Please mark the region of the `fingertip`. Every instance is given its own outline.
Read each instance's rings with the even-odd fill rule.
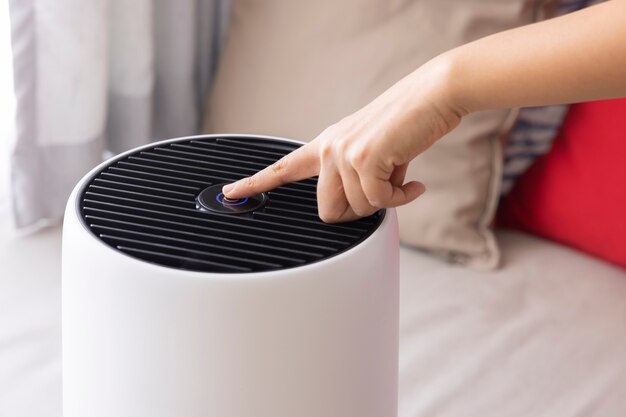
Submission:
[[[417,190],[420,195],[424,193],[426,191],[426,187],[423,183],[416,181],[412,181],[408,183],[410,184],[414,184]]]
[[[405,205],[410,202],[413,201],[425,192],[426,188],[424,184],[420,182],[416,181],[411,181],[411,182],[404,184],[402,187],[406,197]]]
[[[226,197],[231,198],[238,198],[238,196],[234,193],[235,187],[236,189],[237,182],[235,182],[223,186],[222,188],[222,192]]]

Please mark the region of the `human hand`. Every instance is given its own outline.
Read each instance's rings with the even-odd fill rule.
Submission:
[[[223,187],[223,193],[230,198],[238,198],[272,189],[285,183],[319,175],[317,194],[319,217],[328,222],[347,221],[374,213],[377,209],[402,205],[416,199],[426,188],[418,182],[404,183],[408,163],[458,124],[466,113],[489,109],[545,105],[621,97],[626,96],[626,78],[622,75],[626,62],[626,26],[623,21],[626,4],[625,0],[607,2],[556,18],[491,35],[442,54],[410,74],[362,109],[328,128],[312,141],[257,174]]]
[[[225,197],[236,199],[270,190],[284,184],[319,175],[317,188],[318,210],[319,217],[326,222],[338,222],[349,221],[370,215],[382,208],[397,207],[411,202],[425,191],[425,185],[416,181],[404,182],[409,162],[458,124],[462,116],[448,102],[445,65],[429,63],[395,85],[363,108],[326,129],[312,141],[254,175],[225,186],[223,190]]]

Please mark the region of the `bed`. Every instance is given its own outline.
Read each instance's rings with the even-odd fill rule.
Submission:
[[[561,246],[519,233],[499,231],[498,235],[505,258],[504,266],[496,272],[482,273],[448,265],[410,248],[401,249],[401,335],[399,417],[473,417],[493,415],[507,417],[619,417],[626,412],[626,272]],[[11,232],[4,214],[0,227],[0,417],[61,417],[60,261],[60,226],[49,228],[33,235]]]

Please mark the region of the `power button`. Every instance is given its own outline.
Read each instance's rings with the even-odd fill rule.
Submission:
[[[263,193],[240,199],[230,199],[224,196],[222,189],[225,183],[210,186],[199,193],[196,199],[198,209],[228,214],[237,214],[250,212],[256,210],[264,205],[268,198],[267,194]]]

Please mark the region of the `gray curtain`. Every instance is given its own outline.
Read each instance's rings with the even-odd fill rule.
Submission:
[[[106,150],[116,153],[158,139],[193,134],[198,131],[204,104],[227,24],[229,9],[229,0],[10,0],[16,103],[16,144],[11,157],[12,200],[15,222],[18,227],[33,225],[39,221],[61,219],[70,190],[84,174],[100,162]]]

